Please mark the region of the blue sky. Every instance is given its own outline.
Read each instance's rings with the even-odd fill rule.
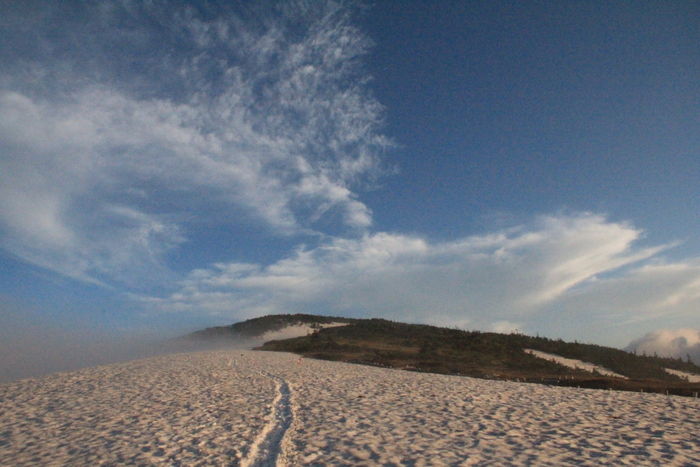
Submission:
[[[4,333],[32,332],[32,327],[77,332],[169,335],[273,313],[307,313],[392,319],[473,329],[522,332],[623,347],[636,339],[636,346],[677,351],[699,350],[700,248],[697,183],[700,166],[700,6],[690,2],[375,2],[257,2],[187,3],[104,1],[100,2],[4,2],[0,16],[0,276]]]

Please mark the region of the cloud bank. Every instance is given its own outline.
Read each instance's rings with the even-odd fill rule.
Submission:
[[[659,253],[668,246],[637,247],[643,232],[627,224],[611,222],[597,214],[543,217],[533,224],[489,234],[433,244],[422,238],[388,233],[367,234],[357,239],[336,238],[316,248],[300,248],[292,255],[273,264],[219,263],[210,268],[196,270],[180,283],[180,290],[165,298],[148,300],[164,309],[189,310],[247,318],[269,313],[309,312],[350,316],[380,316],[388,318],[485,329],[535,331],[533,323],[538,317],[554,315],[576,318],[577,314],[606,325],[648,320],[660,315],[690,312],[697,304],[699,269],[690,265],[654,263]],[[650,293],[649,283],[659,284],[666,280],[667,288],[659,287]]]
[[[171,280],[164,253],[190,240],[188,227],[202,221],[213,224],[261,223],[275,234],[312,233],[329,225],[338,232],[369,227],[372,221],[371,210],[358,200],[351,187],[375,179],[382,171],[379,155],[390,143],[379,132],[383,109],[367,92],[359,60],[366,52],[369,42],[350,22],[350,9],[330,0],[312,4],[300,2],[233,8],[205,4],[198,8],[175,8],[169,2],[103,2],[86,6],[84,13],[50,2],[33,12],[6,6],[6,35],[22,45],[21,54],[4,48],[0,95],[0,228],[3,247],[25,260],[79,279],[132,286]]]
[[[626,350],[636,352],[637,354],[656,355],[663,357],[680,358],[686,360],[689,356],[695,364],[700,364],[700,330],[694,329],[683,328],[674,330],[668,329],[659,330],[647,334],[641,338],[634,340],[627,346]]]

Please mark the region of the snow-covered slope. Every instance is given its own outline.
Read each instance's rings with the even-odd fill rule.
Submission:
[[[308,324],[300,323],[288,326],[281,329],[266,332],[257,338],[263,341],[279,340],[305,336],[312,333],[317,330],[331,327],[344,326],[349,323],[345,323],[334,322],[330,323],[317,324],[315,328]]]
[[[627,377],[616,373],[608,369],[591,363],[585,362],[579,360],[566,358],[561,356],[531,349],[524,349],[525,352],[540,358],[551,361],[570,368],[591,372],[596,372],[602,375],[617,377],[627,379]]]

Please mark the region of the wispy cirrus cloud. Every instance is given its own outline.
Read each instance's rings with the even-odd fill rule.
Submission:
[[[22,44],[21,50],[3,49],[5,71],[0,73],[0,231],[2,246],[23,259],[79,279],[138,284],[147,277],[159,281],[170,276],[162,254],[188,240],[188,223],[204,221],[215,224],[262,222],[279,234],[316,230],[320,218],[342,229],[365,229],[373,222],[370,209],[357,199],[352,187],[382,173],[379,155],[390,143],[379,132],[383,109],[366,91],[359,61],[370,43],[350,22],[350,10],[343,4],[330,1],[318,3],[259,4],[236,9],[211,4],[200,8],[175,8],[171,3],[100,2],[80,12],[51,3],[34,11],[8,6],[4,21],[6,34]]]
[[[218,264],[210,268],[193,271],[174,295],[148,301],[167,310],[193,310],[241,319],[268,313],[302,312],[386,318],[501,330],[508,328],[534,332],[536,318],[550,314],[577,319],[579,313],[595,320],[595,307],[605,301],[595,299],[601,292],[625,284],[631,291],[646,287],[638,278],[649,273],[649,261],[667,246],[647,248],[636,246],[644,233],[627,224],[612,222],[599,215],[545,216],[531,225],[442,243],[431,243],[421,238],[389,233],[368,234],[359,239],[335,239],[317,248],[299,250],[288,258],[268,266],[236,263]],[[634,311],[615,306],[603,308],[608,319],[615,321],[651,316],[662,307],[660,295],[658,305]],[[667,298],[683,287],[682,282],[669,277],[668,282],[675,285],[664,292]],[[691,299],[665,310],[674,314],[698,301]],[[585,309],[579,308],[585,301],[589,306]]]
[[[197,8],[162,2],[103,1],[77,8],[61,2],[7,2],[1,6],[0,101],[0,246],[23,260],[80,280],[119,286],[155,308],[222,315],[232,320],[270,313],[307,312],[388,318],[502,330],[537,330],[539,325],[571,320],[608,331],[614,327],[669,327],[659,321],[694,314],[700,297],[700,261],[694,258],[668,263],[659,253],[672,245],[641,247],[642,230],[592,214],[545,216],[521,227],[441,242],[398,233],[372,232],[372,210],[358,198],[358,188],[384,174],[381,154],[392,145],[381,133],[383,108],[369,93],[361,62],[371,43],[353,25],[353,1],[203,3]],[[279,259],[246,263],[223,251],[217,264],[204,267],[171,263],[177,251],[196,258],[204,248],[193,232],[210,228],[225,232],[250,224],[266,227],[266,233],[310,242]],[[219,252],[225,242],[206,247]]]

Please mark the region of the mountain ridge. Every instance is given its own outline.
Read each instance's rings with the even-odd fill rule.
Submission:
[[[690,396],[700,392],[700,384],[689,383],[676,374],[669,373],[666,369],[700,375],[700,368],[691,361],[653,356],[639,355],[615,348],[516,333],[504,334],[396,322],[378,318],[359,319],[301,314],[288,315],[270,315],[248,320],[228,326],[207,329],[190,334],[188,338],[201,340],[235,338],[261,339],[264,334],[297,325],[307,325],[309,330],[305,336],[265,342],[255,350],[292,352],[305,357],[382,366],[407,370],[487,378],[503,379],[597,388],[649,391]],[[567,367],[528,353],[526,349],[533,350],[597,365],[627,378],[623,379]],[[344,323],[344,326],[322,327],[331,323]]]
[[[339,323],[340,322],[349,324],[358,321],[357,319],[340,317],[300,314],[293,314],[268,315],[251,319],[225,326],[212,327],[190,333],[183,337],[184,340],[201,341],[216,339],[253,339],[262,337],[265,333],[278,331],[288,327],[301,324],[305,324],[312,328],[321,327],[325,324]]]

